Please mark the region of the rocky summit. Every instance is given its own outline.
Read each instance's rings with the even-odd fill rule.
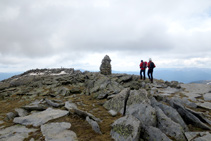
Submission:
[[[110,141],[114,140],[119,141],[168,141],[172,140],[177,141],[208,141],[211,137],[211,86],[204,84],[183,84],[176,81],[169,82],[155,79],[153,84],[148,80],[140,80],[138,75],[118,74],[110,74],[110,67],[111,69],[109,58],[106,56],[101,68],[101,72],[82,72],[78,70],[61,68],[62,69],[40,69],[30,70],[20,75],[15,76],[0,82],[0,140],[3,141],[67,141]]]

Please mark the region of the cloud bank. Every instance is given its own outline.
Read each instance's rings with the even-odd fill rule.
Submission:
[[[139,70],[138,66],[141,59],[146,60],[151,57],[157,66],[157,67],[168,68],[198,67],[203,68],[211,67],[211,5],[211,0],[204,0],[200,1],[196,0],[177,1],[157,0],[146,1],[142,0],[92,0],[88,1],[82,0],[38,0],[34,1],[24,0],[19,1],[11,0],[1,1],[0,10],[0,71],[24,71],[28,69],[40,68],[63,67],[72,67],[78,69],[99,70],[100,62],[107,53],[112,60],[112,68],[121,71]]]

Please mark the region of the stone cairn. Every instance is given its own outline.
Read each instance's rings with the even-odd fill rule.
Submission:
[[[111,60],[109,56],[107,54],[103,59],[101,64],[100,69],[101,74],[108,75],[112,74],[111,73],[111,63],[110,65]]]

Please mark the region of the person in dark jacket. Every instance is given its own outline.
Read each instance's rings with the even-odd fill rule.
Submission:
[[[148,69],[148,76],[151,82],[152,84],[153,82],[153,69],[156,67],[154,63],[153,63],[151,58],[149,58],[149,61],[147,65]]]
[[[140,66],[140,79],[142,79],[142,72],[143,74],[143,78],[145,81],[145,71],[147,66],[147,62],[144,62],[142,59],[141,62],[139,66]]]

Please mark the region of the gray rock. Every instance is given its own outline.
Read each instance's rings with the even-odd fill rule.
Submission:
[[[185,135],[188,141],[210,141],[211,134],[208,132],[185,132]]]
[[[211,125],[211,121],[203,115],[205,114],[201,112],[197,112],[192,110],[188,108],[185,109],[187,110],[197,117],[198,119],[199,117],[200,121],[204,122],[202,123],[206,123],[210,125]]]
[[[123,89],[120,93],[116,95],[111,99],[105,102],[105,104],[103,105],[106,109],[110,110],[112,109],[118,112],[120,112],[120,111],[124,106],[125,99],[128,94],[130,93],[130,89],[124,88],[126,89]]]
[[[177,111],[178,110],[176,110],[170,106],[162,104],[162,103],[156,101],[156,100],[154,97],[150,99],[153,107],[159,107],[165,114],[167,116],[172,120],[177,123],[179,124],[183,127],[184,131],[188,131],[189,130],[187,126],[180,115]]]
[[[184,132],[184,131],[181,126],[177,123],[176,123],[166,116],[160,108],[156,107],[156,111],[158,123],[158,128],[164,133],[169,136],[175,138],[173,139],[178,140],[184,141],[186,140],[184,134],[183,136]]]
[[[60,123],[49,123],[41,126],[41,130],[43,135],[44,136],[46,141],[76,141],[78,140],[76,134],[72,131],[68,130],[71,126],[71,124],[66,122],[62,122]]]
[[[111,133],[110,133],[113,139],[115,139],[115,141],[139,141],[140,133],[140,121],[131,115],[129,115],[122,117],[117,120],[112,124],[112,128]]]
[[[147,92],[145,89],[140,89],[138,90],[131,90],[130,93],[127,103],[127,106],[129,106],[133,104],[137,104],[145,102],[146,103],[150,104],[150,100],[148,99]]]
[[[204,102],[202,103],[197,103],[197,106],[200,107],[210,110],[211,110],[211,102]]]
[[[6,114],[6,118],[7,120],[11,120],[15,118],[17,115],[18,117],[18,113],[16,112],[10,112]]]
[[[18,114],[19,117],[23,117],[28,115],[28,112],[25,110],[21,108],[16,108],[15,110]]]
[[[126,112],[127,115],[133,115],[135,117],[140,120],[141,124],[149,126],[156,126],[156,113],[154,108],[150,105],[144,102],[143,103],[130,105],[127,109]]]
[[[75,114],[76,114],[82,118],[86,119],[87,116],[95,121],[100,122],[102,121],[98,118],[97,118],[93,115],[85,111],[83,111],[79,109],[72,109],[71,112]]]
[[[206,130],[210,130],[210,127],[209,127],[205,124],[202,122],[195,116],[190,112],[187,110],[181,105],[173,102],[173,106],[178,112],[187,124],[191,124],[195,126]]]
[[[55,108],[61,107],[64,106],[64,103],[58,103],[54,101],[50,100],[46,98],[45,97],[45,102],[46,100],[47,104]]]
[[[102,134],[100,130],[100,128],[97,122],[89,118],[89,115],[88,117],[87,115],[86,120],[92,127],[92,128],[96,133],[101,134]]]
[[[117,112],[114,110],[109,110],[109,112],[113,117],[117,115]]]
[[[0,129],[0,140],[3,141],[22,141],[26,138],[28,138],[29,133],[32,132],[34,132],[38,129],[27,128],[24,126],[16,125],[14,126],[8,127],[4,129]]]
[[[46,104],[44,100],[43,99],[39,101],[37,100],[28,105],[21,107],[24,109],[28,111],[33,111],[34,110],[41,111],[46,110],[48,106]]]
[[[151,126],[147,126],[143,128],[142,129],[141,133],[142,137],[143,140],[152,141],[171,141],[171,139],[170,139],[162,132],[161,131],[161,130],[155,127]]]
[[[58,117],[62,117],[68,114],[70,112],[63,110],[55,110],[51,108],[49,108],[44,111],[36,113],[34,113],[30,115],[23,117],[18,117],[13,120],[14,123],[18,123],[24,125],[32,125],[36,127],[37,127],[44,124],[50,120],[60,118]]]
[[[111,63],[110,65],[111,60],[109,56],[107,54],[103,59],[101,64],[100,69],[101,74],[108,75],[112,74],[111,73]]]
[[[203,95],[204,100],[207,101],[211,101],[211,93],[207,93]]]
[[[73,103],[71,103],[68,101],[66,101],[65,104],[65,108],[68,110],[77,109],[77,105]]]

